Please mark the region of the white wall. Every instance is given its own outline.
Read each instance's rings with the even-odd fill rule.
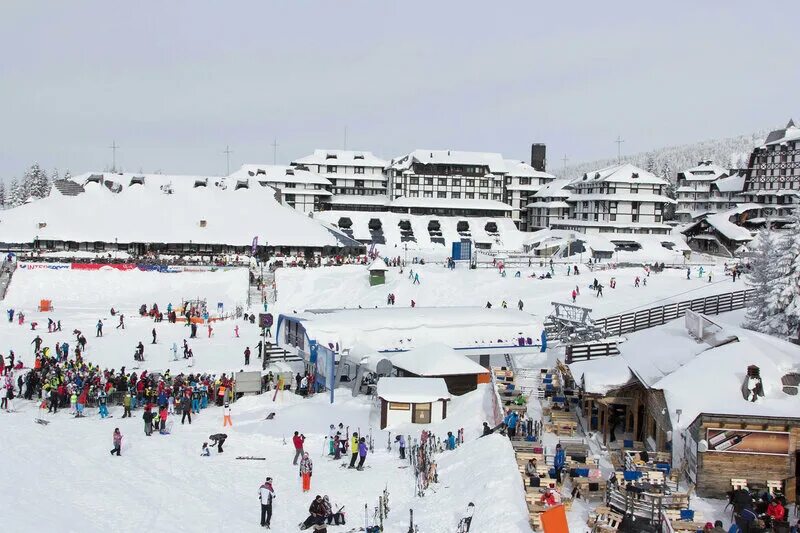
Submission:
[[[409,410],[397,410],[387,409],[387,428],[395,425],[412,423],[412,411],[410,407]],[[432,404],[431,421],[432,423],[441,422],[442,420],[443,401],[437,401]]]

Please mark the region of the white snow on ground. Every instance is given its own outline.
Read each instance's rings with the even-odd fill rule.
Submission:
[[[675,301],[688,300],[708,295],[746,289],[744,283],[732,283],[730,277],[724,276],[722,266],[713,267],[712,283],[708,283],[707,274],[699,279],[697,267],[692,268],[692,279],[686,280],[686,269],[666,269],[662,274],[650,274],[646,286],[634,287],[635,277],[646,278],[645,270],[640,267],[590,271],[583,265],[579,265],[580,276],[566,275],[567,265],[556,264],[554,279],[531,279],[548,271],[550,267],[508,268],[506,277],[502,277],[496,269],[468,270],[462,267],[452,271],[438,265],[408,265],[400,275],[398,268],[391,268],[386,274],[387,284],[369,287],[367,267],[358,265],[305,270],[295,269],[281,269],[276,272],[277,306],[281,311],[346,307],[385,307],[388,293],[396,294],[396,307],[409,306],[412,299],[419,307],[442,306],[484,306],[488,300],[497,308],[504,299],[510,308],[516,309],[518,299],[523,301],[525,311],[544,318],[552,311],[551,301],[571,302],[571,292],[578,285],[581,293],[577,298],[577,305],[591,307],[595,318]],[[604,286],[603,297],[597,299],[589,287],[595,278]],[[420,284],[414,285],[408,275],[410,269],[420,274]],[[616,277],[617,289],[611,289],[608,282]],[[518,269],[521,274],[520,278],[513,277]]]

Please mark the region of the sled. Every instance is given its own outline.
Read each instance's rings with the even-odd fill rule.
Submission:
[[[234,459],[241,460],[266,460],[266,458],[265,457],[245,456],[239,456]]]
[[[270,420],[274,419],[276,413],[275,412],[271,412],[266,416],[265,420]]]
[[[47,425],[51,422],[50,421],[39,418],[35,418],[34,421],[39,424],[42,425]]]

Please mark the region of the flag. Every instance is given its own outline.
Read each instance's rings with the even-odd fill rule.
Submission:
[[[258,243],[258,238],[259,237],[255,236],[252,241],[251,254],[252,255],[256,255]]]

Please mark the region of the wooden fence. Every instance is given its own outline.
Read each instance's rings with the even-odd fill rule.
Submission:
[[[565,363],[569,364],[576,361],[588,360],[599,357],[606,357],[619,354],[620,353],[616,342],[597,342],[595,343],[568,345],[565,352]]]
[[[611,316],[595,320],[595,325],[599,328],[604,329],[607,336],[615,336],[650,328],[664,324],[669,321],[683,316],[687,310],[709,315],[714,315],[744,308],[755,293],[755,289],[747,289],[745,290],[737,291],[669,304],[634,312]]]

